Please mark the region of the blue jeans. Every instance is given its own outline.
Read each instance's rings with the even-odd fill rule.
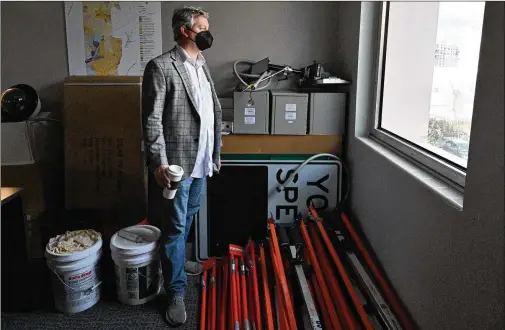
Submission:
[[[198,211],[200,206],[202,195],[206,185],[206,177],[199,179],[189,177],[180,182],[175,196],[173,200],[164,200],[164,212],[161,224],[162,237],[161,238],[162,246],[160,250],[165,289],[169,297],[184,295],[184,291],[187,283],[187,279],[184,270],[184,266],[186,259],[186,243],[191,227],[193,217]]]

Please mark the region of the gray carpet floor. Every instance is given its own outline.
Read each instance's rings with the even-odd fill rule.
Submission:
[[[102,300],[97,304],[91,308],[83,312],[71,315],[67,315],[55,312],[50,312],[44,311],[29,313],[2,313],[1,320],[1,328],[6,330],[11,329],[15,330],[32,329],[42,330],[57,329],[83,330],[100,329],[171,329],[164,317],[167,300],[163,291],[154,301],[140,306],[132,306],[124,305],[117,301],[107,300]],[[199,283],[201,276],[189,276],[185,299],[188,319],[186,324],[176,329],[198,330],[200,308],[200,290]]]

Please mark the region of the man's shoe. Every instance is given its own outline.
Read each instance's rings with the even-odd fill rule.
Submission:
[[[186,322],[187,318],[186,310],[185,309],[184,296],[174,296],[171,300],[166,311],[166,319],[168,323],[172,326],[177,327],[182,325]]]
[[[186,274],[186,275],[193,276],[199,275],[203,273],[203,269],[201,264],[196,262],[190,261],[186,261],[185,265],[184,266],[184,270]]]

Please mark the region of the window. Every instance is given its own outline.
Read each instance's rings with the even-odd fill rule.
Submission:
[[[485,2],[387,2],[383,6],[381,45],[379,64],[379,82],[373,136],[452,181],[464,186],[468,155],[476,80],[478,67]]]

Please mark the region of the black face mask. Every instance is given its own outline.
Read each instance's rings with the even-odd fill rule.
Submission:
[[[203,51],[211,47],[213,42],[213,38],[212,34],[208,31],[202,31],[197,33],[195,31],[191,30],[192,32],[196,33],[196,36],[195,40],[193,40],[200,51]]]

